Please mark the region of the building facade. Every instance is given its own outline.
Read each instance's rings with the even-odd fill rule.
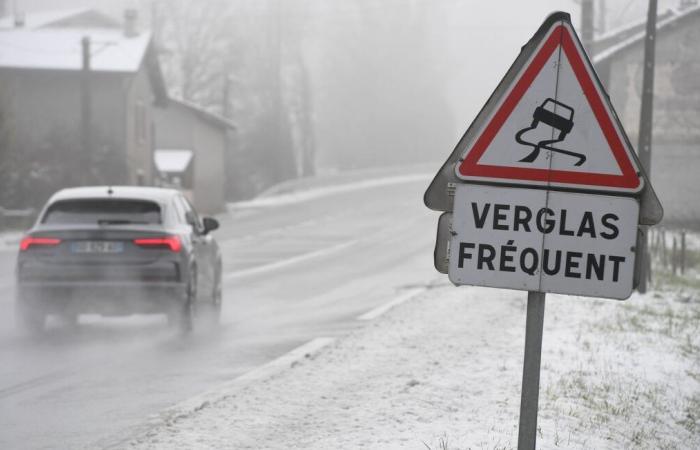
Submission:
[[[166,90],[149,33],[139,33],[130,25],[117,23],[93,11],[77,11],[52,20],[34,21],[28,16],[26,24],[0,23],[0,105],[7,143],[13,154],[4,156],[23,163],[20,167],[41,166],[42,173],[30,189],[41,191],[40,185],[46,180],[46,191],[77,184],[105,183],[112,184],[150,184],[153,180],[153,108],[167,102]],[[52,192],[44,192],[40,196],[48,196]]]
[[[656,58],[653,109],[653,136],[651,174],[652,183],[665,209],[664,225],[700,229],[700,181],[698,177],[700,165],[700,8],[695,4],[683,9],[661,12],[657,23]],[[595,48],[594,63],[619,117],[633,145],[638,143],[644,51],[644,24],[635,24],[626,29],[600,39]]]
[[[221,212],[225,206],[226,182],[226,166],[230,145],[230,137],[234,127],[232,123],[221,117],[207,112],[189,103],[171,99],[166,108],[155,108],[155,159],[161,180],[186,192],[198,210],[211,214]]]

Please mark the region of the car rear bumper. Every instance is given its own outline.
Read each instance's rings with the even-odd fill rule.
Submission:
[[[18,296],[17,301],[28,307],[39,308],[46,313],[91,313],[107,315],[124,315],[142,313],[159,313],[173,311],[182,306],[187,297],[187,284],[178,282],[118,282],[110,281],[70,282],[52,281],[50,282],[19,282],[17,292]]]

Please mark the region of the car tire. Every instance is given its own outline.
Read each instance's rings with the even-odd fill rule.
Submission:
[[[183,295],[184,297],[183,302],[167,312],[167,317],[168,325],[175,327],[182,333],[185,334],[191,332],[193,328],[194,322],[196,304],[197,292],[196,273],[194,268],[193,268],[190,275],[190,280]]]
[[[203,313],[203,319],[206,321],[207,325],[219,325],[220,320],[222,301],[221,269],[219,265],[216,272],[213,290],[206,302],[202,305],[204,310]]]
[[[196,268],[193,267],[186,293],[186,298],[181,308],[178,320],[178,328],[183,333],[187,333],[191,332],[193,328],[197,295],[197,291]]]

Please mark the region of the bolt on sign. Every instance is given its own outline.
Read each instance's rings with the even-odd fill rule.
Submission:
[[[449,243],[437,243],[436,249],[447,248],[447,261],[435,261],[438,271],[446,267],[452,283],[625,299],[633,289],[639,224],[655,224],[662,218],[662,209],[604,90],[566,14],[556,13],[547,19],[519,56],[426,192],[425,201],[429,208],[452,213]]]

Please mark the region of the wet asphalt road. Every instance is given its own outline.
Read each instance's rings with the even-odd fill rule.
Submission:
[[[427,179],[343,192],[299,203],[258,209],[248,209],[222,216],[222,228],[215,233],[222,247],[226,275],[221,325],[214,329],[199,328],[191,335],[182,337],[169,328],[162,316],[134,316],[123,318],[82,317],[77,329],[68,329],[52,322],[45,336],[38,338],[21,337],[13,328],[14,251],[0,251],[0,449],[99,448],[127,435],[151,414],[248,371],[316,337],[342,335],[361,325],[356,317],[399,296],[404,290],[427,284],[438,276],[432,267],[432,249],[437,216],[422,205],[422,194],[428,183]]]

